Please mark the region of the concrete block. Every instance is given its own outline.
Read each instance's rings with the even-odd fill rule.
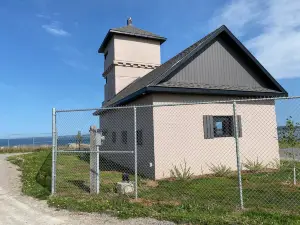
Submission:
[[[116,186],[117,192],[120,194],[129,194],[134,192],[134,183],[132,182],[118,182]]]

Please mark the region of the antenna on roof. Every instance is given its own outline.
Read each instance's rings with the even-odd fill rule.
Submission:
[[[127,25],[130,26],[132,25],[132,18],[130,16],[127,20]]]

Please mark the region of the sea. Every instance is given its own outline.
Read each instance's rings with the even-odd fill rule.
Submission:
[[[52,138],[49,134],[49,136],[45,136],[41,137],[40,136],[24,137],[14,137],[0,138],[0,147],[4,147],[25,146],[43,146],[52,145]],[[67,145],[71,143],[76,143],[76,135],[66,135],[62,136],[59,136],[57,141],[59,146],[60,145]],[[86,144],[90,144],[90,139],[89,134],[85,134],[83,135],[82,136],[82,143]]]
[[[0,147],[4,147],[25,146],[31,146],[52,145],[52,139],[51,135],[47,135],[49,136],[34,136],[20,137],[16,137],[0,138]],[[62,136],[59,136],[57,141],[59,146],[60,145],[67,145],[71,143],[76,143],[76,135],[66,135]],[[279,140],[283,137],[286,130],[284,126],[280,126],[277,128],[278,134],[278,138]],[[84,144],[88,144],[90,143],[90,139],[89,134],[83,134],[82,137],[82,143]],[[296,127],[295,135],[300,142],[300,127]]]

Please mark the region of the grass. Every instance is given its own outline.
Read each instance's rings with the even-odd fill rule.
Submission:
[[[16,156],[11,156],[7,159],[12,163],[18,165],[22,173],[22,192],[27,195],[41,199],[47,199],[50,194],[51,172],[51,156],[50,151],[39,151],[39,152]],[[41,182],[39,175],[43,173],[48,175],[44,179],[49,181],[47,182]],[[49,164],[50,161],[50,166]]]
[[[35,146],[26,146],[22,147],[23,146],[19,147],[4,147],[0,149],[0,154],[11,153],[22,153],[33,152],[37,152],[49,150],[51,149],[51,147]]]
[[[284,141],[279,141],[279,146],[281,149],[290,148],[300,148],[300,142],[296,142],[295,146],[290,146],[289,143],[288,143]]]
[[[50,196],[49,188],[51,171],[51,155],[47,152],[37,152],[31,154],[9,157],[10,161],[20,166],[22,171],[23,191],[27,195],[48,200],[50,206],[69,210],[91,212],[108,212],[121,218],[142,217],[151,217],[163,220],[169,220],[180,223],[211,224],[300,224],[300,186],[292,186],[292,165],[288,162],[282,163],[280,170],[272,170],[256,173],[243,172],[243,187],[245,210],[238,210],[239,199],[236,174],[224,177],[209,176],[188,180],[166,180],[155,182],[139,178],[139,200],[135,201],[127,196],[120,196],[114,192],[115,183],[121,179],[121,173],[116,171],[104,161],[100,162],[101,168],[101,192],[98,196],[88,194],[89,182],[89,163],[85,155],[59,155],[57,166],[57,191],[60,195]]]

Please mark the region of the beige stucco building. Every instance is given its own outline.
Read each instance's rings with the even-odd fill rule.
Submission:
[[[222,164],[236,170],[236,160],[234,130],[233,107],[232,102],[216,103],[215,101],[245,98],[257,98],[275,96],[288,96],[286,92],[224,25],[220,27],[161,65],[160,50],[160,45],[167,40],[162,37],[135,27],[129,18],[127,26],[110,30],[99,49],[99,53],[103,53],[105,57],[103,77],[106,79],[103,109],[93,113],[100,116],[100,127],[105,137],[101,150],[134,151],[134,116],[133,108],[114,109],[110,107],[136,105],[151,105],[155,107],[136,107],[138,167],[139,174],[154,179],[162,179],[170,176],[170,170],[175,166],[186,164],[196,176],[211,173],[210,166]],[[257,160],[267,163],[279,158],[279,148],[277,138],[277,129],[275,107],[274,100],[262,101],[240,102],[236,106],[238,131],[242,163],[247,159],[252,161]],[[134,169],[134,155],[129,154],[105,154],[104,157],[126,168]],[[168,104],[177,104],[191,102],[206,102],[213,101],[215,103],[166,106]]]

